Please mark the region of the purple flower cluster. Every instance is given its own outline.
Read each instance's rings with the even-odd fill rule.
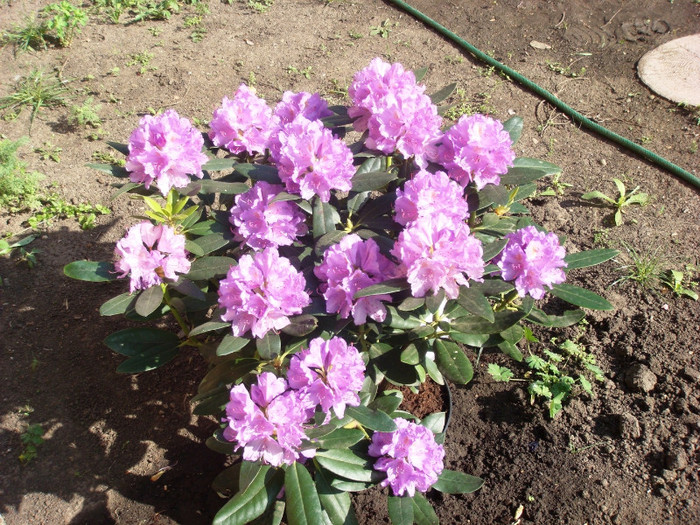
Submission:
[[[308,231],[304,215],[295,204],[287,201],[272,201],[284,188],[280,185],[274,185],[260,180],[248,191],[243,194],[236,196],[235,203],[231,210],[230,221],[234,228],[237,240],[242,240],[249,246],[256,250],[272,247],[291,245],[297,237],[305,235]]]
[[[177,280],[177,274],[184,274],[189,272],[191,263],[187,258],[185,248],[185,236],[176,233],[171,227],[164,225],[155,226],[145,221],[131,227],[124,238],[117,243],[115,251],[119,259],[115,264],[115,269],[121,273],[120,278],[130,274],[130,293],[162,283],[164,279]]]
[[[348,111],[349,116],[356,119],[353,124],[356,130],[361,132],[368,131],[367,146],[387,154],[392,154],[397,150],[407,159],[413,157],[419,166],[425,168],[428,160],[435,156],[437,143],[442,135],[440,128],[443,119],[438,115],[437,108],[425,93],[425,87],[417,84],[414,73],[405,70],[401,64],[389,64],[377,57],[365,68],[355,75],[348,91],[353,104]]]
[[[507,281],[514,281],[518,294],[522,297],[528,294],[535,299],[542,299],[545,294],[545,286],[550,288],[555,284],[563,283],[566,277],[563,270],[567,265],[564,259],[566,252],[564,247],[560,245],[558,237],[553,233],[546,233],[538,231],[534,226],[528,226],[507,235],[508,244],[495,261],[501,271],[502,278]]]
[[[283,98],[277,105],[274,111],[274,115],[278,121],[277,123],[280,128],[291,122],[298,116],[302,116],[308,120],[318,120],[333,115],[329,109],[326,101],[322,99],[318,93],[311,94],[306,92],[300,92],[296,93],[288,91],[283,94]]]
[[[260,461],[274,466],[289,465],[303,457],[312,457],[314,451],[300,451],[300,445],[306,437],[303,426],[307,419],[298,391],[288,389],[287,381],[269,372],[264,372],[258,376],[257,383],[252,385],[249,392],[244,384],[235,385],[230,391],[230,401],[226,406],[226,416],[223,420],[228,423],[223,433],[225,439],[236,442],[238,446],[243,448],[243,460]]]
[[[406,493],[411,497],[415,496],[415,491],[426,492],[437,480],[444,467],[443,463],[445,453],[442,445],[436,443],[433,433],[427,428],[412,422],[398,418],[394,420],[398,429],[393,432],[374,432],[368,452],[371,456],[380,458],[374,464],[374,470],[386,472],[387,478],[380,483],[382,487],[390,486],[395,496],[402,496]]]
[[[305,290],[306,282],[303,275],[294,268],[288,259],[280,256],[276,248],[267,248],[251,256],[247,254],[240,257],[238,265],[230,268],[226,278],[221,281],[218,293],[220,307],[225,310],[221,317],[224,321],[231,321],[233,335],[241,336],[250,329],[254,337],[262,339],[269,330],[279,330],[291,323],[288,316],[301,313],[302,309],[310,303],[310,299]]]
[[[329,421],[331,408],[339,418],[344,417],[346,406],[356,406],[360,404],[358,393],[363,384],[365,365],[357,349],[340,338],[334,337],[328,341],[318,338],[311,340],[308,348],[293,356],[288,373],[288,381],[269,372],[261,373],[249,390],[243,385],[236,385],[231,389],[229,402],[226,407],[224,438],[236,442],[239,448],[243,448],[243,460],[258,461],[277,466],[315,456],[315,448],[300,448],[306,438],[304,425],[310,423],[318,406],[326,413]]]
[[[316,338],[311,340],[308,348],[294,355],[291,360],[287,376],[290,387],[298,391],[311,416],[319,404],[323,412],[327,414],[326,422],[331,418],[330,409],[334,411],[338,418],[343,418],[346,406],[357,406],[361,403],[358,394],[365,378],[365,365],[357,349],[338,336],[327,340]]]
[[[355,173],[352,152],[343,141],[333,136],[331,130],[327,129],[320,120],[308,120],[302,115],[282,127],[270,145],[271,157],[277,166],[280,178],[285,184],[288,192],[300,195],[305,199],[310,199],[316,194],[324,203],[330,200],[330,190],[348,191],[352,188],[350,181]]]
[[[463,194],[463,190],[461,186],[451,179],[443,171],[438,171],[434,174],[424,170],[420,170],[409,180],[404,185],[403,190],[397,189],[396,193],[397,197],[395,203],[395,221],[404,226],[420,218],[441,214],[454,221],[463,221],[468,215],[468,206]]]
[[[476,114],[471,116],[464,116],[446,132],[438,149],[437,161],[446,168],[448,175],[464,187],[473,180],[478,190],[489,184],[499,185],[501,175],[506,173],[509,167],[513,165],[513,161],[515,157],[510,136],[499,121],[484,115]]]
[[[203,176],[202,167],[208,158],[202,151],[204,141],[199,131],[193,127],[188,119],[180,117],[175,110],[170,109],[157,116],[146,115],[140,120],[139,125],[131,134],[128,146],[129,152],[125,167],[130,173],[130,181],[137,183],[143,183],[147,190],[154,181],[162,194],[166,196],[172,187],[180,188],[186,186],[190,181],[189,174],[199,178]]]
[[[482,243],[470,233],[468,226],[463,222],[454,221],[441,214],[417,219],[401,232],[391,252],[401,263],[400,269],[407,278],[414,297],[423,297],[431,290],[436,293],[443,288],[448,298],[455,299],[459,294],[459,285],[469,286],[467,278],[482,281],[484,267]]]
[[[232,153],[237,155],[245,152],[252,156],[258,153],[265,153],[271,136],[275,128],[271,110],[264,99],[259,98],[252,89],[242,83],[232,98],[224,97],[220,107],[215,110],[210,125],[211,129],[209,135],[214,145],[218,147],[224,147]]]
[[[349,234],[336,244],[325,250],[323,262],[314,269],[316,276],[322,281],[321,290],[326,301],[326,312],[331,313],[339,313],[341,318],[347,318],[352,314],[355,325],[365,324],[367,316],[381,323],[386,317],[386,309],[382,301],[392,300],[389,295],[378,295],[354,299],[354,293],[371,285],[382,282],[397,275],[397,268],[392,262],[380,253],[379,247],[373,239],[362,240],[357,234]]]

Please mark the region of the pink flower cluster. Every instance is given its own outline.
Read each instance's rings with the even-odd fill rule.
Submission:
[[[395,221],[404,226],[420,218],[437,214],[441,214],[455,221],[462,221],[468,217],[468,206],[463,194],[463,190],[461,186],[451,179],[443,171],[438,171],[434,174],[424,170],[420,170],[409,180],[404,185],[403,190],[397,189],[396,193],[397,197],[395,203]]]
[[[316,449],[300,448],[306,438],[304,425],[310,423],[319,405],[327,415],[326,422],[330,419],[330,409],[341,419],[344,415],[346,406],[356,406],[360,404],[358,393],[363,384],[365,365],[357,349],[340,338],[334,337],[327,341],[320,338],[311,339],[308,348],[293,356],[288,373],[288,381],[269,372],[261,373],[249,390],[243,385],[236,385],[231,389],[229,402],[226,407],[224,438],[236,442],[239,448],[243,448],[243,460],[259,461],[276,466],[288,464],[314,456]]]
[[[550,288],[555,284],[563,283],[566,277],[562,268],[568,266],[564,260],[566,253],[565,248],[560,245],[558,237],[553,233],[546,233],[538,231],[534,226],[528,226],[507,235],[508,244],[495,261],[501,270],[502,278],[507,281],[514,281],[519,296],[523,297],[528,294],[535,299],[542,299],[545,294],[545,286]]]
[[[232,153],[237,155],[245,152],[252,156],[258,153],[265,153],[268,146],[271,135],[275,129],[272,113],[265,100],[258,97],[254,90],[242,83],[232,98],[224,97],[220,107],[215,110],[210,125],[211,129],[209,135],[214,145],[218,147],[224,147]]]
[[[390,486],[395,496],[402,496],[406,493],[411,497],[415,496],[415,491],[426,492],[437,480],[444,467],[443,463],[445,454],[443,446],[437,443],[433,434],[428,428],[403,419],[398,418],[394,420],[398,430],[391,432],[374,432],[368,452],[371,456],[380,458],[374,464],[374,470],[386,472],[387,478],[380,483],[382,487]]]
[[[242,240],[249,246],[256,250],[272,247],[291,245],[300,236],[305,235],[308,231],[304,215],[295,204],[287,201],[272,201],[284,188],[280,185],[274,185],[260,180],[248,191],[235,197],[235,204],[231,210],[230,222],[234,227],[237,240]]]
[[[274,466],[289,465],[298,460],[304,454],[312,458],[314,450],[301,452],[300,445],[306,437],[303,426],[307,419],[305,411],[297,391],[289,389],[286,381],[269,372],[264,372],[258,376],[257,383],[252,385],[249,392],[244,384],[235,385],[230,391],[230,401],[226,406],[226,416],[223,420],[228,423],[223,433],[225,439],[236,442],[239,448],[243,448],[243,460],[260,461]]]
[[[500,175],[505,174],[512,165],[515,157],[510,136],[499,121],[484,115],[477,114],[470,116],[464,116],[446,132],[438,149],[437,161],[446,168],[448,175],[464,187],[473,180],[478,190],[489,184],[499,185]]]
[[[353,106],[348,109],[349,116],[356,119],[353,124],[356,130],[362,132],[368,130],[367,147],[392,155],[397,150],[407,159],[413,157],[419,166],[425,168],[429,159],[435,155],[435,147],[442,134],[440,127],[443,119],[438,115],[437,108],[425,93],[425,87],[417,83],[413,72],[405,70],[401,64],[389,64],[377,57],[371,61],[370,65],[356,73],[348,90]]]
[[[391,252],[401,262],[400,271],[407,277],[413,297],[423,297],[431,290],[436,293],[443,288],[448,298],[455,299],[459,294],[459,285],[469,286],[467,278],[482,281],[484,267],[482,243],[470,233],[468,226],[463,222],[454,221],[442,214],[418,218],[401,232]]]
[[[202,151],[204,141],[199,131],[193,127],[188,119],[180,117],[175,110],[170,109],[157,116],[146,115],[140,120],[139,125],[130,135],[128,147],[129,151],[125,167],[130,173],[130,181],[137,183],[143,183],[147,190],[154,181],[162,194],[166,196],[172,187],[180,188],[186,186],[190,181],[189,174],[199,178],[203,176],[202,167],[208,158]]]
[[[333,115],[329,109],[326,101],[322,99],[318,93],[311,94],[306,92],[300,92],[296,93],[288,91],[283,94],[282,100],[277,105],[274,111],[274,115],[277,119],[277,125],[280,127],[292,122],[295,118],[301,115],[308,120],[318,120]]]
[[[350,181],[355,173],[352,152],[343,141],[333,136],[331,130],[326,128],[320,120],[308,120],[301,115],[282,127],[276,135],[276,140],[270,144],[272,160],[277,166],[280,178],[285,184],[288,192],[300,195],[305,199],[310,199],[316,194],[324,203],[330,200],[330,190],[348,191],[352,188]]]
[[[171,227],[164,225],[155,226],[149,222],[145,221],[131,227],[125,236],[116,245],[115,252],[119,258],[115,265],[115,269],[121,273],[120,278],[130,274],[130,293],[162,283],[164,279],[177,280],[177,274],[184,274],[189,272],[191,263],[187,258],[185,248],[185,236],[176,233]]]
[[[365,378],[365,364],[357,349],[338,336],[326,340],[319,337],[311,340],[308,348],[292,356],[287,376],[290,387],[298,391],[311,416],[319,404],[326,417],[326,423],[331,418],[331,408],[341,420],[344,416],[346,406],[357,406],[361,403],[358,394]]]
[[[221,317],[224,321],[231,321],[233,335],[240,336],[250,330],[255,338],[263,338],[268,331],[282,329],[290,323],[289,316],[301,313],[302,309],[310,303],[310,298],[305,290],[306,282],[303,275],[294,268],[288,259],[280,256],[276,248],[267,248],[251,256],[247,254],[240,257],[238,265],[230,268],[226,278],[221,281],[218,293],[220,307],[225,310]]]
[[[337,244],[330,247],[325,251],[322,263],[314,269],[316,276],[322,281],[321,290],[326,301],[326,312],[331,313],[339,313],[341,318],[347,318],[352,314],[355,325],[365,324],[367,316],[381,323],[386,317],[386,309],[382,301],[392,300],[389,295],[378,295],[354,299],[354,293],[371,285],[379,283],[397,276],[397,267],[380,253],[379,247],[373,239],[362,240],[357,234],[349,234]]]

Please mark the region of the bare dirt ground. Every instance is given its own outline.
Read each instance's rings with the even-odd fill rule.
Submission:
[[[462,97],[452,98],[503,120],[517,113],[526,123],[516,153],[561,165],[561,181],[571,184],[561,197],[535,197],[531,210],[544,227],[565,235],[572,251],[606,246],[622,250],[618,260],[572,275],[574,280],[609,299],[617,309],[588,315],[588,327],[559,330],[557,338],[574,337],[576,329],[606,375],[594,398],[579,396],[552,422],[541,404],[532,405],[522,383],[497,383],[485,372],[488,362],[504,362],[498,354],[483,355],[473,383],[453,391],[454,406],[446,443],[448,466],[485,478],[483,489],[468,496],[438,496],[433,501],[442,523],[512,524],[517,507],[523,506],[520,524],[600,524],[643,525],[700,523],[700,346],[697,341],[700,304],[658,288],[649,291],[630,281],[612,286],[629,260],[624,243],[638,254],[657,256],[668,269],[698,264],[700,225],[698,191],[642,160],[577,127],[527,91],[477,61],[388,3],[375,0],[277,0],[264,15],[235,2],[230,5],[211,0],[202,42],[193,42],[183,12],[166,21],[116,25],[95,13],[70,48],[15,54],[10,46],[0,49],[0,97],[12,93],[15,80],[35,68],[58,72],[75,94],[74,105],[92,96],[103,122],[102,139],[124,142],[145,112],[173,107],[182,115],[205,124],[224,96],[230,96],[241,82],[250,82],[273,105],[286,89],[316,91],[338,104],[353,75],[377,55],[412,68],[429,67],[425,80],[429,93],[457,81]],[[69,126],[69,107],[40,111],[21,157],[68,201],[108,205],[113,213],[98,218],[96,228],[82,232],[74,220],[54,220],[30,246],[40,251],[35,269],[12,258],[0,259],[0,371],[3,383],[0,413],[0,513],[7,524],[207,524],[223,502],[208,486],[226,460],[202,445],[216,423],[193,415],[189,401],[204,370],[197,356],[181,357],[168,367],[133,377],[115,373],[119,359],[100,342],[112,331],[129,326],[126,320],[98,316],[99,304],[122,291],[123,283],[96,285],[69,280],[62,275],[63,265],[77,259],[108,260],[139,207],[125,198],[111,200],[110,178],[85,166],[96,152],[109,151],[102,141],[88,141],[90,131]],[[644,53],[671,39],[699,32],[700,6],[692,0],[592,1],[503,0],[484,2],[414,0],[412,4],[473,44],[558,95],[582,113],[698,174],[699,114],[653,95],[636,77],[635,64]],[[592,206],[579,196],[594,189],[614,194],[613,176],[653,196],[649,206],[629,208],[620,227],[609,226],[609,209]],[[0,32],[49,2],[0,0]],[[360,523],[385,523],[384,499],[371,492],[355,499]],[[33,461],[21,464],[22,436],[30,424],[40,424],[46,433]],[[13,140],[29,134],[29,114],[25,110],[16,120],[0,122],[1,134]],[[0,233],[20,233],[28,216],[0,213]],[[62,148],[60,163],[42,159],[32,150],[49,143]],[[128,65],[144,51],[153,55],[146,66]],[[551,46],[542,50],[531,46],[532,40]]]

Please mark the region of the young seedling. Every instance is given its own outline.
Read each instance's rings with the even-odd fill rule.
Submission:
[[[25,106],[31,108],[30,124],[29,128],[31,133],[31,127],[36,116],[41,108],[51,108],[66,105],[70,90],[65,86],[66,82],[55,77],[46,79],[43,72],[35,69],[27,76],[20,79],[17,83],[14,92],[7,96],[0,98],[0,111],[4,111],[7,117],[16,117]]]
[[[34,148],[35,153],[39,154],[39,158],[42,160],[50,160],[59,164],[60,160],[60,154],[63,149],[48,142],[47,142],[41,147]]]
[[[386,19],[378,26],[370,26],[370,35],[374,36],[377,35],[383,38],[388,38],[389,34],[392,30],[394,28],[399,24],[397,23],[391,23],[390,19]]]
[[[23,449],[19,457],[20,461],[25,464],[35,459],[38,454],[38,448],[44,441],[43,437],[44,431],[40,424],[33,424],[28,426],[26,430],[19,436],[23,444]]]
[[[684,284],[685,276],[683,272],[676,270],[668,269],[660,275],[660,279],[661,283],[670,288],[676,295],[690,298],[694,300],[698,300],[698,293],[688,288]]]
[[[48,47],[49,32],[45,25],[35,17],[25,19],[24,25],[16,25],[11,29],[3,33],[0,39],[0,45],[2,46],[10,44],[14,46],[16,51],[37,51]]]
[[[45,26],[48,31],[52,32],[60,47],[69,47],[72,41],[73,37],[81,32],[81,28],[87,24],[88,18],[86,11],[79,7],[77,7],[67,1],[63,0],[62,2],[50,4],[40,11],[43,15],[48,17]]]
[[[40,207],[39,181],[44,177],[40,173],[27,171],[27,164],[18,158],[17,151],[27,140],[20,139],[16,141],[0,140],[0,207],[12,213],[27,209],[34,209]]]
[[[98,114],[101,105],[94,105],[92,97],[88,97],[81,106],[72,106],[70,115],[68,119],[69,123],[73,126],[82,128],[89,127],[96,129],[100,127],[102,123],[101,119]]]
[[[644,288],[652,288],[656,286],[663,270],[664,259],[659,253],[659,248],[651,252],[641,253],[624,242],[623,243],[631,262],[617,267],[615,271],[624,272],[622,276],[613,282],[611,286],[628,281],[633,281],[638,283]]]
[[[599,191],[588,192],[580,197],[585,200],[600,200],[614,208],[615,212],[613,218],[614,223],[617,227],[622,224],[622,214],[625,207],[635,204],[643,206],[649,203],[649,195],[645,193],[637,193],[639,186],[636,187],[628,193],[624,184],[620,179],[613,179],[619,194],[616,200]]]
[[[553,175],[551,183],[546,189],[539,193],[540,196],[563,196],[567,188],[574,186],[569,183],[562,182],[560,179],[562,173],[557,173]]]

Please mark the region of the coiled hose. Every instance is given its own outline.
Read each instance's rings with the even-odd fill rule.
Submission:
[[[700,179],[682,168],[662,157],[622,136],[617,134],[582,115],[551,93],[509,67],[499,62],[486,54],[423,13],[401,0],[388,0],[393,4],[402,9],[418,20],[429,26],[461,47],[480,60],[497,69],[541,97],[554,106],[576,123],[616,143],[689,183],[700,190]]]

